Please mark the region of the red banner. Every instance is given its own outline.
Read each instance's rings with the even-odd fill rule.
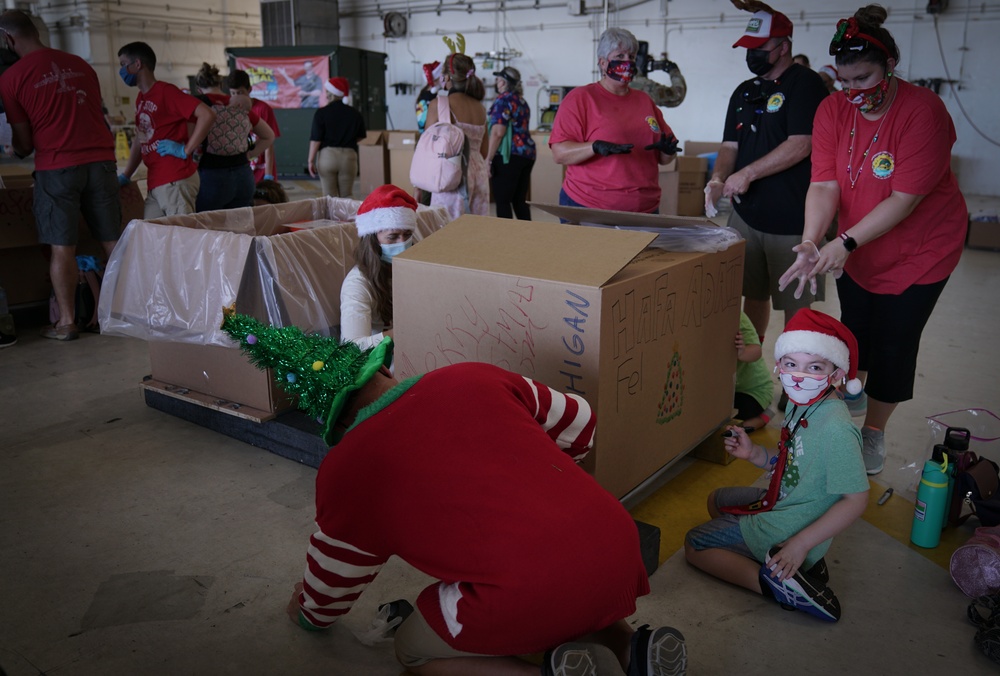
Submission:
[[[292,109],[297,108],[317,108],[326,104],[329,99],[324,86],[329,77],[329,60],[327,55],[286,57],[236,57],[236,67],[248,73],[252,87],[250,97],[264,101],[274,108]]]

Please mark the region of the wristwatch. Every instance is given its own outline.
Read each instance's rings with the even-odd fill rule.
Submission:
[[[858,246],[858,244],[855,239],[847,235],[846,231],[839,236],[843,243],[845,250],[849,253],[853,252]]]

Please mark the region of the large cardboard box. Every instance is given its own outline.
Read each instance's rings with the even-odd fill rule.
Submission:
[[[1000,223],[995,212],[990,214],[979,214],[970,218],[966,240],[966,246],[977,249],[1000,250]]]
[[[389,155],[390,173],[390,182],[410,194],[414,194],[414,187],[410,180],[409,175],[416,144],[419,138],[419,131],[387,131],[387,146]]]
[[[706,437],[731,416],[736,359],[732,339],[738,327],[744,248],[742,240],[717,253],[676,253],[647,247],[657,236],[656,229],[701,220],[578,209],[592,220],[605,222],[644,216],[653,232],[505,220],[474,216],[462,217],[394,260],[394,305],[395,375],[404,378],[463,361],[491,362],[557,389],[581,395],[595,408],[598,417],[595,447],[583,465],[608,491],[621,498]]]
[[[534,202],[554,204],[558,204],[565,171],[564,165],[555,164],[549,144],[550,132],[532,131],[531,135],[536,145],[536,160],[532,170],[530,181],[530,200]]]
[[[149,355],[152,379],[180,388],[186,388],[216,398],[219,404],[233,403],[273,414],[292,407],[295,400],[275,383],[273,369],[261,370],[252,365],[238,349],[209,345],[194,345],[183,343],[161,342],[149,342]]]
[[[38,242],[37,231],[33,210],[33,181],[30,175],[8,175],[1,178],[4,187],[0,189],[0,282],[4,287],[10,305],[17,305],[48,301],[52,288],[49,272],[49,247]],[[136,184],[130,183],[120,189],[122,212],[122,229],[132,219],[141,218],[143,214],[143,198]],[[78,255],[92,255],[103,261],[104,255],[103,246],[93,238],[85,222],[81,217],[77,250]]]
[[[252,367],[221,329],[222,309],[229,306],[273,326],[296,326],[306,332],[339,337],[341,283],[353,264],[358,238],[353,222],[361,201],[327,197],[282,204],[135,221],[128,225],[108,265],[98,310],[103,333],[132,336],[149,341],[155,379],[268,411],[290,404],[290,400],[276,396],[271,376]],[[415,237],[419,241],[449,222],[444,208],[419,207]]]
[[[362,197],[366,196],[379,187],[390,182],[389,166],[389,160],[386,131],[368,131],[365,139],[359,140],[360,189]]]
[[[661,189],[660,213],[666,215],[674,215],[695,217],[704,215],[704,188],[706,184],[707,158],[702,158],[679,155],[669,164],[660,166],[659,182]]]

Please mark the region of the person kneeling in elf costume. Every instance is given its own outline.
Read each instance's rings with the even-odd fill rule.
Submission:
[[[258,367],[272,367],[286,390],[299,396],[300,406],[324,422],[323,437],[333,446],[320,465],[316,482],[317,531],[310,539],[305,573],[287,606],[291,620],[306,630],[326,629],[347,612],[393,554],[437,580],[418,595],[415,611],[405,600],[385,604],[398,660],[414,674],[458,673],[656,676],[686,672],[686,649],[682,633],[669,627],[633,629],[625,619],[636,610],[636,598],[650,592],[635,525],[625,508],[577,464],[587,453],[594,437],[595,415],[583,399],[485,363],[460,363],[400,382],[390,376],[391,337],[368,350],[319,335],[304,335],[295,327],[271,328],[227,308],[223,328]],[[517,656],[545,653],[541,668]]]
[[[708,496],[708,510],[713,520],[689,530],[684,543],[687,562],[714,576],[772,598],[787,609],[798,609],[834,623],[841,617],[840,603],[826,583],[830,577],[823,558],[834,536],[843,531],[865,511],[869,486],[861,452],[862,438],[843,401],[836,393],[836,384],[845,379],[848,392],[860,392],[860,382],[856,379],[858,350],[854,335],[837,319],[810,309],[798,310],[775,343],[776,370],[791,404],[781,430],[781,440],[776,451],[753,444],[740,426],[729,427],[731,435],[725,439],[726,450],[734,456],[771,471],[769,488],[729,487],[716,489]]]

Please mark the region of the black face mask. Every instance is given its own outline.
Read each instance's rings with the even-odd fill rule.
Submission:
[[[769,57],[772,50],[758,49],[747,49],[746,60],[748,69],[754,74],[758,76],[762,76],[769,72],[774,67],[769,61]]]

